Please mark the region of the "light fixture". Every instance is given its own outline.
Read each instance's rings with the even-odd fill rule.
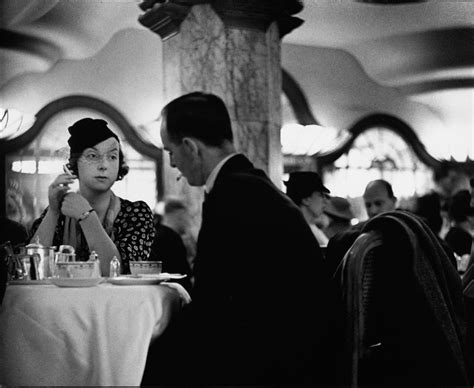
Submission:
[[[35,121],[35,116],[26,114],[14,109],[9,108],[5,109],[0,108],[0,140],[8,140],[12,138],[16,137],[27,131],[33,125]]]

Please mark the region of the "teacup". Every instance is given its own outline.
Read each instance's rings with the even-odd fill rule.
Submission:
[[[132,275],[151,274],[160,274],[162,271],[162,261],[130,261],[130,270]]]
[[[61,278],[89,278],[93,277],[94,273],[94,269],[95,263],[93,262],[85,262],[77,261],[75,262],[60,262],[56,263],[56,272],[57,276]]]

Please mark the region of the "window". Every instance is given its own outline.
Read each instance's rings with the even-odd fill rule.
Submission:
[[[341,196],[356,197],[362,195],[366,185],[370,181],[376,179],[384,179],[391,183],[397,198],[408,198],[414,195],[423,194],[431,184],[431,171],[419,160],[406,142],[394,132],[386,128],[376,127],[367,130],[357,137],[349,151],[336,160],[333,166],[328,166],[323,169],[325,183]]]

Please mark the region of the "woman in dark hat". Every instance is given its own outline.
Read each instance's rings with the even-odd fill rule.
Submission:
[[[121,179],[128,173],[128,167],[125,163],[118,136],[110,130],[106,121],[99,119],[83,118],[67,129],[71,135],[68,141],[70,148],[70,155],[67,167],[70,171],[60,175],[50,184],[48,191],[49,205],[33,224],[31,234],[33,242],[38,235],[41,244],[47,246],[72,245],[76,251],[76,260],[87,260],[91,251],[95,251],[100,258],[102,276],[108,276],[110,260],[115,256],[119,259],[122,265],[122,273],[129,273],[129,260],[147,260],[154,237],[153,215],[148,205],[142,201],[132,202],[115,196],[111,188],[116,181]],[[71,192],[69,186],[77,178],[79,182],[79,192]]]

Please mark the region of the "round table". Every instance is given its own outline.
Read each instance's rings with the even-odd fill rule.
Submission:
[[[103,283],[93,287],[61,288],[51,284],[39,285],[8,285],[0,311],[0,384],[11,385],[105,385],[138,386],[141,382],[150,341],[163,332],[173,315],[189,300],[189,296],[182,286],[176,283],[153,285],[135,285],[123,286]]]

